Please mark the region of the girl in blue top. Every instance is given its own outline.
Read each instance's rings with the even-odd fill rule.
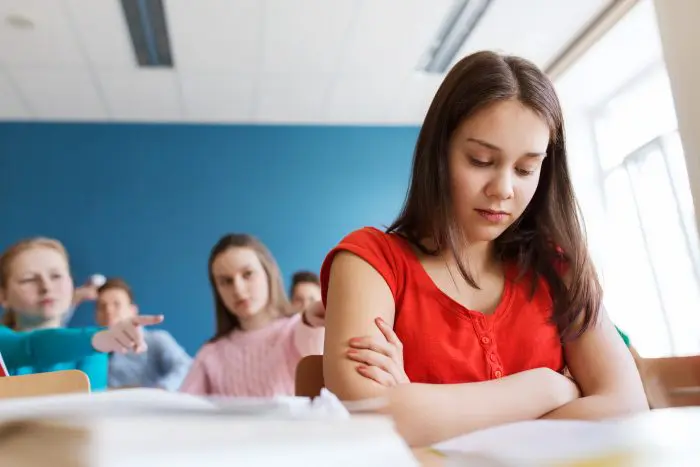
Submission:
[[[141,325],[161,323],[162,316],[142,316],[120,323],[109,329],[92,328],[78,329],[61,329],[62,319],[71,307],[74,289],[68,263],[68,255],[59,241],[43,238],[37,238],[22,241],[10,247],[0,258],[0,304],[5,310],[3,317],[4,326],[0,326],[0,352],[11,376],[67,369],[79,369],[88,375],[93,390],[101,390],[107,387],[107,352],[143,352],[145,347]]]

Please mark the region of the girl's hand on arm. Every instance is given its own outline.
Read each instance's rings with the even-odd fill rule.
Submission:
[[[359,374],[386,387],[390,387],[410,382],[404,370],[403,357],[403,346],[400,340],[391,327],[381,318],[376,318],[375,323],[384,337],[365,336],[350,339],[347,354],[349,359],[359,363],[356,368]]]
[[[159,324],[164,320],[163,315],[142,315],[122,321],[106,330],[96,333],[92,339],[92,344],[95,349],[101,352],[110,353],[108,352],[126,353],[130,352],[141,353],[147,350],[147,346],[144,339],[143,330],[143,326]]]
[[[326,302],[326,325],[323,358],[325,383],[329,390],[342,400],[348,401],[375,398],[384,395],[386,387],[359,373],[356,368],[358,363],[348,358],[349,343],[350,339],[361,336],[386,340],[382,333],[375,323],[377,316],[393,326],[395,310],[393,294],[386,281],[376,269],[363,259],[353,253],[342,251],[336,254],[331,265]]]

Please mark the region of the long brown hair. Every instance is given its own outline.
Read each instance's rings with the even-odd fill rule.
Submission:
[[[448,155],[450,138],[459,125],[478,111],[494,103],[516,99],[542,117],[550,127],[550,139],[536,192],[520,218],[494,241],[495,251],[500,259],[518,264],[521,277],[529,271],[547,281],[554,304],[553,319],[563,340],[575,339],[596,322],[601,302],[602,291],[589,254],[568,169],[562,111],[552,83],[535,65],[525,59],[483,51],[465,57],[450,70],[434,97],[421,128],[415,148],[410,186],[402,212],[387,231],[400,234],[426,254],[451,252],[462,277],[473,287],[479,288],[460,256],[464,235],[453,214]],[[565,264],[573,281],[567,286],[557,265]],[[435,247],[429,250],[422,243],[427,238]],[[533,280],[533,295],[538,281]]]
[[[62,243],[54,239],[42,237],[35,237],[21,240],[7,248],[0,256],[0,290],[3,295],[7,292],[8,282],[12,272],[12,266],[14,261],[17,256],[25,251],[35,248],[46,248],[55,250],[65,258],[67,263],[69,263],[68,253]],[[2,316],[2,325],[6,326],[12,329],[16,329],[17,325],[17,320],[16,311],[7,308]]]
[[[260,261],[267,276],[269,291],[268,312],[276,316],[291,316],[294,312],[286,295],[281,273],[276,261],[265,245],[252,235],[232,233],[223,236],[211,250],[208,263],[208,275],[215,305],[216,323],[215,335],[209,342],[215,341],[227,335],[232,331],[240,328],[240,321],[226,307],[217,290],[212,268],[217,257],[231,248],[248,248],[254,251]]]

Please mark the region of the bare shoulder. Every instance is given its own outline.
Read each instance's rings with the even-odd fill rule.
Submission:
[[[379,316],[393,324],[394,304],[394,298],[391,290],[385,279],[375,268],[362,258],[348,251],[341,251],[334,258],[331,267],[326,304],[327,314],[337,315],[349,315],[361,319],[366,316],[371,316],[371,320]]]

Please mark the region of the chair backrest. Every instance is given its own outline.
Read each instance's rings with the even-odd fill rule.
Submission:
[[[321,390],[324,386],[323,365],[323,355],[311,355],[302,358],[296,368],[295,383],[295,395],[301,397],[315,397],[320,395]]]
[[[684,357],[650,358],[642,358],[638,365],[640,370],[650,404],[652,408],[695,406],[700,405],[700,356],[688,356]]]
[[[0,398],[14,398],[52,395],[74,393],[90,393],[90,384],[88,376],[80,370],[63,370],[51,372],[17,376],[12,376],[0,378]]]

